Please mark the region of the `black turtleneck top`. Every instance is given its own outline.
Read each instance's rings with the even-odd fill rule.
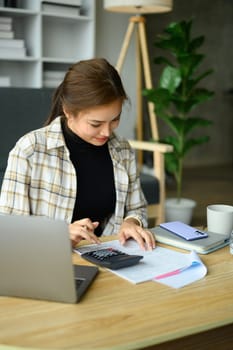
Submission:
[[[107,143],[102,146],[95,146],[83,140],[69,129],[65,120],[62,123],[62,128],[66,144],[70,153],[70,158],[75,168],[77,179],[77,192],[75,206],[73,212],[72,222],[85,218],[89,218],[93,221],[99,221],[100,225],[95,230],[95,234],[99,237],[102,233],[101,223],[114,212],[115,208],[116,199],[113,166]]]

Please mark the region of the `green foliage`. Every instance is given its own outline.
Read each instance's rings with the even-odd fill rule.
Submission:
[[[166,154],[165,159],[166,169],[173,174],[176,180],[177,186],[177,198],[181,198],[182,186],[183,161],[188,152],[194,147],[208,141],[210,137],[206,136],[191,138],[190,132],[199,127],[206,127],[213,123],[209,120],[196,116],[189,115],[197,106],[213,97],[214,93],[204,88],[199,87],[199,83],[205,78],[213,72],[212,68],[200,74],[197,71],[206,56],[196,52],[204,44],[204,36],[192,38],[191,34],[192,24],[192,20],[171,23],[164,31],[164,34],[158,36],[154,46],[161,48],[167,52],[169,57],[160,56],[153,61],[157,64],[161,64],[165,65],[160,78],[159,83],[157,88],[145,89],[143,93],[149,101],[153,102],[156,114],[159,117],[165,122],[170,129],[171,134],[165,137],[162,141],[173,145],[174,149],[172,153]]]

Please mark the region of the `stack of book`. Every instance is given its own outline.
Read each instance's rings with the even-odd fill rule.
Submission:
[[[80,15],[81,0],[50,0],[46,1],[43,1],[42,4],[42,11],[44,12],[62,15],[74,16],[75,15]]]
[[[53,88],[55,88],[59,86],[62,81],[64,77],[66,72],[65,71],[45,70],[43,73],[43,83],[44,87]]]
[[[0,16],[0,38],[14,39],[14,33],[12,29],[12,18],[10,17],[6,17]]]
[[[25,57],[26,55],[26,50],[24,40],[14,38],[14,32],[12,26],[12,21],[13,21],[11,17],[6,17],[0,16],[0,58],[18,58]]]

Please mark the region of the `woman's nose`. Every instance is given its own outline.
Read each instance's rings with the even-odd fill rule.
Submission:
[[[110,125],[106,124],[106,126],[105,124],[101,130],[101,135],[106,136],[108,136],[106,137],[110,136],[111,132],[111,128]]]

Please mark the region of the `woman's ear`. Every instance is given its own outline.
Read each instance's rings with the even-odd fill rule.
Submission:
[[[64,114],[67,119],[67,120],[71,118],[71,115],[68,111],[65,106],[62,106],[63,112]]]

